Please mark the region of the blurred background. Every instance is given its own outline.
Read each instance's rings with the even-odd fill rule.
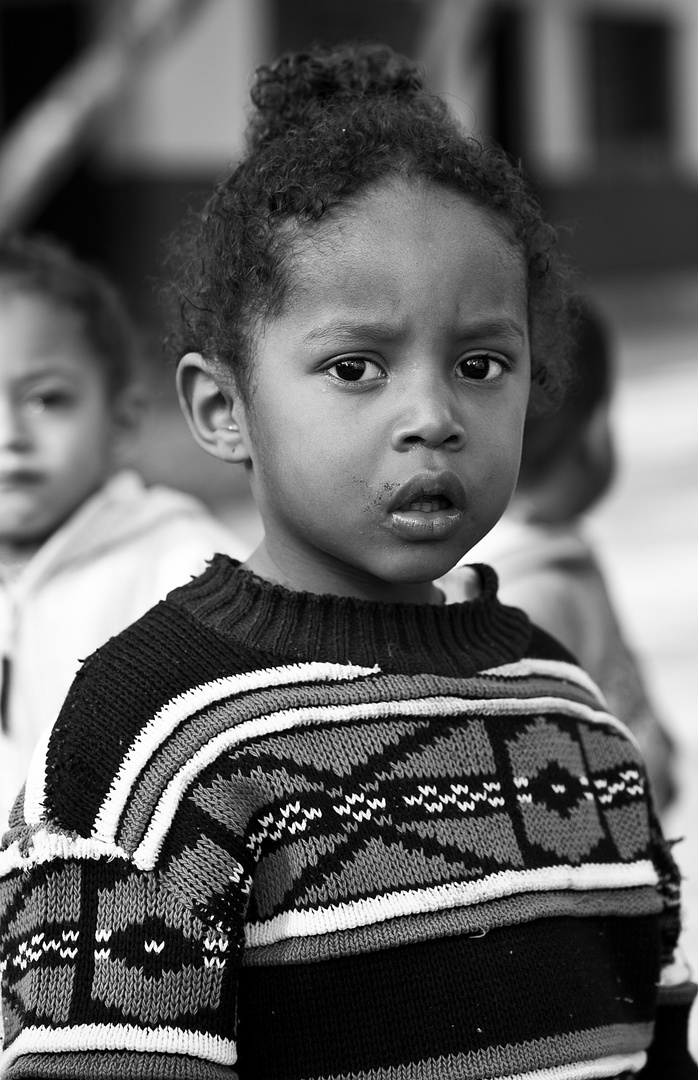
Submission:
[[[695,970],[698,966],[698,688],[698,590],[694,568],[698,540],[698,0],[125,0],[0,0],[0,230],[23,228],[54,233],[115,278],[152,343],[154,405],[135,456],[144,476],[195,492],[252,543],[260,531],[243,474],[216,463],[193,445],[176,409],[171,373],[160,369],[161,320],[157,300],[166,240],[189,205],[198,204],[238,154],[252,69],[283,51],[319,40],[379,39],[422,61],[469,129],[498,139],[511,154],[523,160],[570,256],[615,333],[620,369],[614,412],[621,468],[615,488],[589,521],[629,638],[643,663],[650,689],[680,747],[682,795],[666,822],[669,835],[688,837],[675,849],[686,879],[686,946]],[[698,1016],[691,1042],[698,1053]]]

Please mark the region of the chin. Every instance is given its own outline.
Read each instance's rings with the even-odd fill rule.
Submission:
[[[422,584],[434,581],[448,573],[466,554],[468,549],[459,547],[457,551],[452,551],[439,553],[431,552],[427,554],[415,552],[409,560],[395,560],[394,564],[381,569],[376,575],[388,583],[405,585],[414,584]]]

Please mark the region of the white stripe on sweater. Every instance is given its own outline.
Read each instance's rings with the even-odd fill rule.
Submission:
[[[572,1063],[525,1073],[510,1074],[505,1077],[498,1077],[494,1080],[612,1080],[627,1072],[635,1074],[640,1072],[647,1062],[646,1052],[640,1051],[635,1053],[610,1056],[593,1061]]]
[[[565,865],[534,869],[500,871],[476,880],[455,882],[419,889],[407,889],[312,910],[296,909],[285,912],[267,921],[245,926],[246,946],[253,947],[273,944],[288,939],[314,936],[376,924],[390,919],[474,905],[509,896],[533,892],[574,891],[635,888],[642,886],[656,887],[659,878],[651,860],[638,860],[632,863]]]
[[[499,666],[479,672],[480,676],[494,676],[504,678],[527,678],[533,676],[553,678],[558,681],[575,684],[589,693],[605,708],[606,704],[602,692],[586,671],[575,664],[565,661],[530,658],[525,658],[512,663]]]
[[[126,851],[116,845],[41,828],[32,835],[28,844],[23,836],[21,842],[15,839],[0,855],[0,880],[15,870],[27,871],[38,865],[58,859],[83,861],[89,859],[129,859]]]
[[[177,1054],[232,1067],[237,1058],[235,1041],[199,1032],[190,1032],[169,1027],[143,1028],[134,1025],[86,1024],[62,1028],[37,1026],[25,1028],[7,1048],[0,1059],[0,1075],[5,1074],[17,1059],[30,1054],[43,1055],[74,1052],[131,1051],[146,1053]]]

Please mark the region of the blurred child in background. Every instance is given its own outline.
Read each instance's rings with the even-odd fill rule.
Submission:
[[[49,239],[13,237],[0,242],[0,655],[2,659],[0,759],[0,817],[4,821],[42,729],[55,718],[81,660],[175,587],[202,570],[216,550],[240,555],[242,546],[193,497],[162,487],[146,488],[136,472],[119,467],[127,458],[143,412],[144,398],[136,334],[121,303],[104,278]]]
[[[565,644],[602,689],[611,711],[629,725],[644,752],[658,807],[665,809],[675,795],[674,744],[650,702],[636,661],[626,644],[599,562],[583,528],[584,515],[595,506],[611,485],[615,471],[615,454],[609,416],[613,384],[612,342],[605,322],[589,300],[574,300],[575,351],[575,379],[558,411],[526,419],[519,481],[508,512],[468,557],[469,563],[479,559],[494,566],[500,579],[500,594],[505,602],[523,608],[531,618]]]

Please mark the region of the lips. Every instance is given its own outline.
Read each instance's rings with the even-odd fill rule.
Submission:
[[[452,509],[464,511],[466,502],[465,490],[459,478],[452,472],[445,471],[438,473],[426,473],[418,474],[396,492],[388,505],[388,513],[407,513],[411,512],[432,513]]]
[[[455,474],[447,472],[436,474],[422,474],[414,477],[397,491],[388,505],[389,524],[392,531],[401,539],[411,542],[444,540],[454,535],[460,527],[466,507],[466,496],[462,483]]]
[[[11,489],[23,487],[36,484],[40,482],[42,478],[40,474],[34,470],[0,470],[0,487]]]

